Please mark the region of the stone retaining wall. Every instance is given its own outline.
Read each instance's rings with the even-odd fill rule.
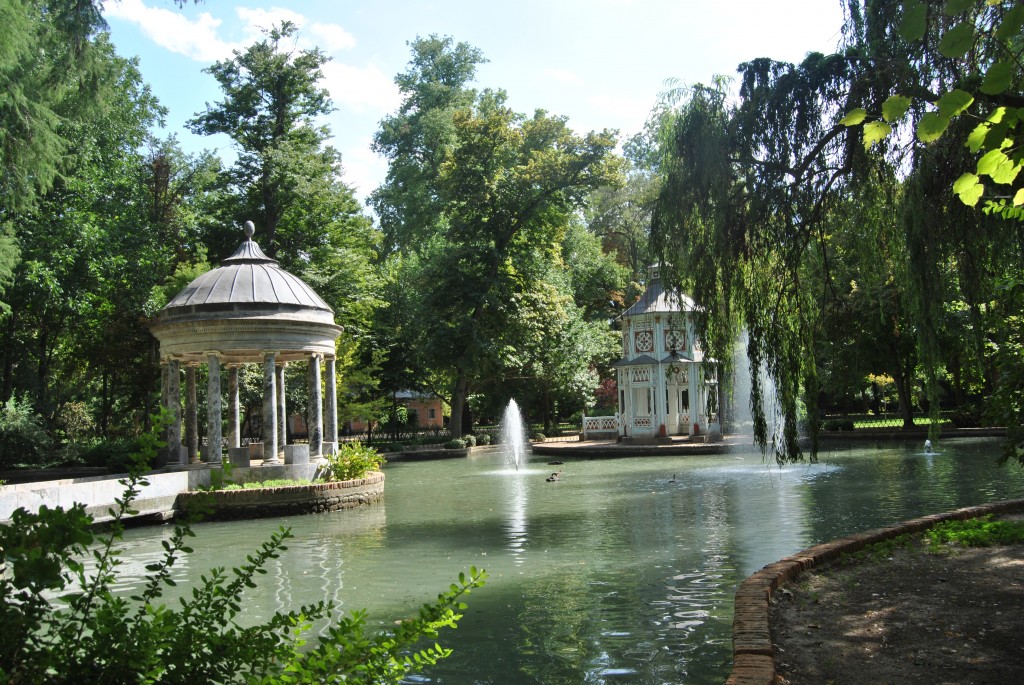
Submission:
[[[385,475],[380,472],[374,472],[362,479],[336,482],[278,487],[180,493],[175,503],[175,511],[180,513],[198,498],[209,498],[212,510],[203,520],[243,519],[326,512],[351,508],[376,502],[383,498]]]
[[[985,504],[926,516],[885,527],[844,537],[809,548],[766,566],[746,579],[736,592],[733,627],[733,669],[726,685],[773,685],[777,682],[769,616],[770,602],[774,591],[796,578],[804,571],[834,560],[842,555],[857,552],[869,545],[884,541],[904,534],[921,532],[943,521],[972,519],[991,514],[1000,514],[1024,510],[1024,499]]]

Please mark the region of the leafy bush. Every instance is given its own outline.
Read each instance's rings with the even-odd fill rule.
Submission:
[[[144,586],[129,598],[116,594],[123,521],[145,482],[141,469],[159,446],[156,428],[145,437],[140,456],[127,478],[120,480],[126,491],[116,502],[110,531],[97,538],[91,528],[92,519],[80,504],[69,509],[41,507],[37,514],[18,508],[9,524],[0,525],[0,682],[102,682],[107,683],[296,682],[397,683],[452,653],[441,646],[418,647],[424,638],[435,639],[441,627],[456,627],[462,609],[461,597],[483,584],[486,573],[473,568],[433,602],[423,605],[417,616],[377,633],[367,634],[365,611],[336,617],[334,603],[320,601],[286,613],[278,612],[265,623],[244,628],[236,623],[247,589],[286,548],[284,542],[293,535],[283,527],[231,573],[215,568],[178,602],[169,606],[160,602],[165,587],[175,584],[169,573],[179,558],[193,550],[186,544],[199,511],[177,525],[165,544],[162,558],[146,567],[149,574]],[[335,621],[311,649],[300,649],[313,623],[323,618]],[[82,560],[89,554],[95,561],[95,570],[88,574]]]
[[[376,449],[357,442],[348,442],[341,445],[337,453],[326,456],[327,465],[325,469],[325,479],[333,481],[353,480],[363,478],[368,472],[378,470],[383,464],[385,460]]]
[[[536,432],[532,434],[530,439],[535,442],[545,442],[546,438],[545,434],[540,432]]]
[[[139,439],[116,438],[96,441],[84,448],[78,455],[78,460],[89,466],[104,466],[111,473],[125,473],[129,471],[140,449]],[[151,468],[155,465],[155,457],[146,465]]]
[[[957,428],[978,428],[981,424],[981,414],[977,407],[969,405],[965,405],[954,410],[949,418]]]
[[[42,418],[34,412],[30,402],[27,398],[20,400],[12,396],[8,401],[0,406],[0,467],[7,467],[18,463],[29,464],[42,464],[51,445],[51,441],[42,424]]]
[[[849,419],[831,419],[826,421],[825,421],[823,426],[825,430],[832,431],[853,431],[855,426],[853,420]]]
[[[444,449],[462,449],[466,448],[467,444],[464,439],[453,439],[444,444]]]
[[[942,522],[928,530],[925,535],[931,549],[935,549],[944,544],[955,544],[974,547],[1002,544],[1011,544],[1024,542],[1024,521],[1008,521],[996,520],[990,515],[984,517],[962,521],[955,520]]]
[[[477,443],[477,438],[473,435],[466,435],[462,438],[465,442],[467,447],[475,447]]]
[[[486,446],[492,444],[492,436],[487,433],[483,433],[477,436],[477,444],[482,446]]]

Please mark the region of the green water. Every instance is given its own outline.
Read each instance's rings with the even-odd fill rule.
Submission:
[[[329,596],[348,609],[369,608],[371,620],[386,624],[417,609],[472,564],[489,570],[488,584],[468,597],[469,608],[457,632],[442,635],[442,643],[457,650],[452,657],[412,682],[464,684],[723,683],[730,669],[732,598],[739,581],[762,566],[817,542],[924,514],[1000,499],[1024,497],[1024,469],[997,466],[998,441],[952,439],[937,446],[941,454],[926,456],[916,444],[830,450],[821,455],[819,464],[779,468],[765,465],[757,454],[704,457],[636,457],[607,460],[567,460],[563,467],[550,467],[536,456],[518,473],[508,470],[497,452],[452,460],[387,465],[385,502],[372,507],[333,514],[242,522],[201,524],[194,553],[176,573],[179,581],[195,578],[212,565],[236,565],[280,524],[291,526],[296,538],[246,602],[246,617],[252,620],[277,609]],[[126,588],[139,584],[145,564],[158,556],[166,528],[129,530]],[[561,482],[544,481],[557,468],[564,470]]]

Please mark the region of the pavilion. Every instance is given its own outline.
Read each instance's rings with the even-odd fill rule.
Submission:
[[[640,298],[621,315],[622,345],[623,357],[612,365],[617,368],[618,402],[617,426],[619,438],[626,441],[668,439],[672,436],[719,432],[717,364],[705,358],[694,337],[692,315],[698,309],[691,298],[665,289],[660,276],[660,266],[649,267],[648,288]]]
[[[258,363],[263,367],[263,434],[262,457],[264,464],[280,463],[280,452],[285,452],[286,462],[301,463],[306,459],[316,459],[337,449],[335,342],[343,329],[334,323],[333,310],[302,280],[282,269],[253,242],[254,224],[247,221],[244,228],[246,239],[220,266],[196,278],[163,308],[151,330],[159,342],[163,405],[170,411],[171,421],[166,434],[168,466],[199,462],[196,372],[199,366],[207,364],[208,390],[205,461],[216,463],[222,461],[222,367],[228,370],[228,445],[233,463],[242,458],[239,407],[239,369],[243,364]],[[285,446],[287,421],[284,376],[288,362],[308,361],[308,453],[303,446]],[[180,394],[181,370],[185,373],[185,407],[182,413]],[[325,364],[326,405],[321,392],[321,363]]]

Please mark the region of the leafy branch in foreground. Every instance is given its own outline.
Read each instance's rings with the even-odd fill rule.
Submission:
[[[174,607],[160,603],[165,588],[176,585],[171,571],[181,556],[191,553],[192,524],[202,516],[202,507],[187,514],[164,545],[163,558],[147,566],[148,578],[140,593],[127,597],[115,593],[125,518],[133,514],[132,505],[147,482],[142,472],[160,444],[156,436],[165,418],[158,415],[127,477],[120,481],[126,489],[110,512],[113,521],[103,535],[93,533],[93,520],[79,504],[68,509],[41,507],[37,514],[18,509],[8,524],[0,525],[0,683],[74,683],[313,682],[394,683],[452,654],[441,645],[421,646],[423,639],[436,640],[441,628],[454,628],[461,617],[461,597],[484,584],[485,572],[474,568],[415,616],[389,630],[367,635],[365,610],[336,617],[333,602],[319,601],[288,612],[278,612],[265,623],[253,626],[240,625],[245,590],[256,586],[256,577],[265,574],[267,564],[285,551],[291,531],[282,527],[238,568],[214,568]],[[314,647],[305,648],[304,635],[320,620],[335,621]],[[94,569],[89,570],[83,560],[92,556]]]

